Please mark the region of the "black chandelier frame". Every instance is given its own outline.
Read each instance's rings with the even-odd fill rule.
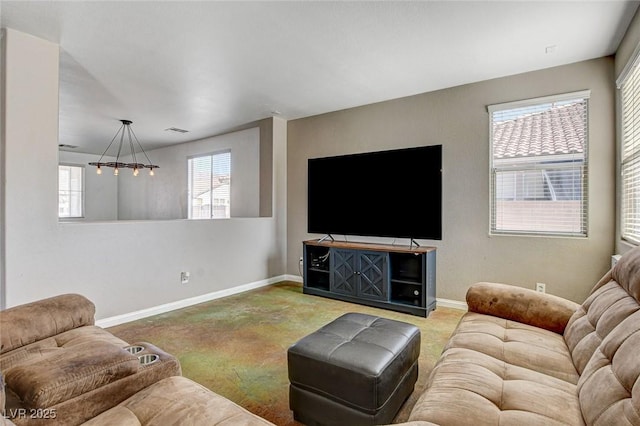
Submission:
[[[117,175],[120,168],[128,168],[134,170],[134,176],[137,175],[139,170],[145,168],[150,169],[149,175],[154,175],[154,170],[160,166],[153,164],[142,147],[135,133],[131,127],[132,120],[119,120],[122,124],[97,162],[89,162],[88,164],[97,167],[98,174],[101,174],[101,167],[109,167],[114,169],[114,174]],[[119,136],[118,150],[116,156],[116,161],[104,162],[102,160],[116,140]],[[125,141],[125,132],[128,137],[128,143],[130,151],[130,155],[133,161],[128,163],[119,161]],[[147,161],[147,164],[138,162],[136,156],[134,140]]]

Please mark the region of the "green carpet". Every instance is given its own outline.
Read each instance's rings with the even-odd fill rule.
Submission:
[[[286,356],[287,348],[301,338],[347,312],[365,313],[415,324],[421,331],[421,352],[419,362],[419,376],[415,391],[403,406],[393,422],[405,421],[418,396],[424,388],[428,374],[440,354],[445,343],[459,321],[464,311],[439,307],[426,318],[303,294],[301,284],[293,282],[283,282],[274,285],[109,328],[110,332],[128,342],[147,341],[176,356],[182,365],[183,375],[226,397],[254,413],[278,425],[296,425],[288,405],[288,383]]]

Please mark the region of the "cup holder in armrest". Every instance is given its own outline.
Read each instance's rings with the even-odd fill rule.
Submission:
[[[138,356],[139,361],[142,366],[144,366],[152,364],[158,361],[159,361],[160,357],[159,355],[149,353],[151,354],[146,354]]]
[[[135,355],[141,352],[145,349],[143,346],[137,345],[134,345],[130,346],[124,347],[124,351],[125,350],[130,353]]]

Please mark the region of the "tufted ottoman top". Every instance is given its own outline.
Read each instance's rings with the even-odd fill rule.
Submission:
[[[340,317],[294,344],[288,349],[288,368],[290,383],[313,393],[319,394],[364,412],[375,412],[392,396],[398,385],[417,360],[420,352],[420,331],[416,326],[398,321],[357,313],[349,313]]]

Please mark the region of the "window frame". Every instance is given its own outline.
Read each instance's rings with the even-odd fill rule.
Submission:
[[[85,218],[86,208],[85,204],[86,186],[86,169],[84,165],[80,164],[71,163],[63,162],[58,163],[58,170],[60,174],[60,167],[71,167],[75,168],[80,169],[81,173],[80,174],[81,188],[79,192],[81,200],[80,203],[80,207],[81,211],[79,216],[60,216],[60,198],[61,190],[60,183],[61,185],[59,174],[58,175],[58,219],[61,221],[67,221],[80,220]],[[69,197],[73,190],[69,187]]]
[[[578,91],[496,104],[486,106],[489,117],[489,236],[528,236],[574,238],[587,238],[589,233],[589,198],[588,194],[589,184],[589,114],[590,90]],[[549,229],[543,230],[532,230],[498,229],[496,225],[497,220],[495,218],[498,201],[498,188],[496,171],[501,169],[495,165],[494,154],[494,113],[504,111],[553,103],[568,101],[582,99],[586,102],[585,107],[585,135],[584,148],[582,156],[581,190],[580,203],[580,214],[581,232],[553,231]],[[556,166],[544,167],[545,162],[542,156],[538,157],[530,156],[530,161],[520,159],[510,162],[515,163],[519,161],[523,164],[530,164],[532,167],[512,167],[512,171],[518,172],[526,169],[544,172],[548,169],[555,168],[559,170],[564,170]],[[506,166],[501,170],[507,170]],[[551,154],[548,159],[552,158]]]
[[[218,220],[231,218],[231,179],[232,149],[220,149],[212,152],[192,155],[187,157],[187,218],[190,220],[209,220],[213,219]],[[207,157],[212,157],[212,166],[213,164],[213,158],[218,155],[222,155],[225,154],[229,154],[229,168],[230,170],[229,175],[230,179],[229,188],[229,217],[216,217],[212,216],[214,209],[211,208],[209,217],[201,217],[193,218],[192,192],[193,178],[190,165],[192,160]],[[213,189],[210,184],[209,191],[211,191],[211,205],[213,206],[214,197],[213,196]]]
[[[618,219],[619,229],[618,234],[621,241],[634,246],[640,245],[640,222],[627,228],[627,222],[631,221],[627,214],[626,201],[628,201],[626,195],[625,174],[628,164],[633,171],[634,165],[629,163],[637,162],[640,158],[640,137],[636,136],[633,140],[629,141],[632,146],[628,155],[624,155],[627,148],[625,130],[626,119],[625,114],[625,94],[624,90],[627,83],[635,90],[631,95],[634,102],[640,102],[640,44],[638,44],[616,81],[619,114],[616,119],[619,132],[617,167],[620,181],[617,190],[619,201],[618,207],[619,211]],[[630,201],[636,206],[634,209],[640,213],[640,183],[635,183],[631,189]],[[640,123],[640,107],[634,113]],[[636,124],[633,117],[630,124]],[[628,213],[633,214],[633,211]]]

